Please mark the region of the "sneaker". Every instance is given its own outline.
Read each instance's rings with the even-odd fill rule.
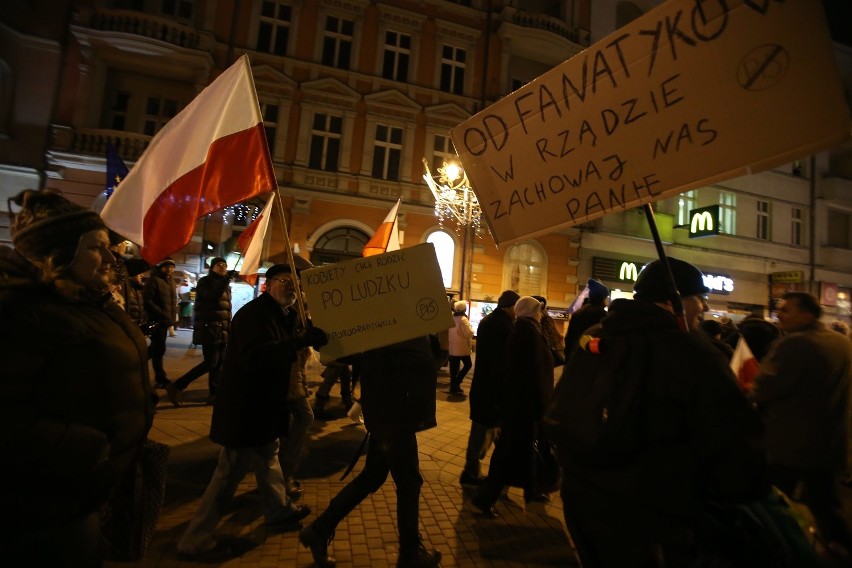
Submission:
[[[464,470],[460,478],[460,485],[466,485],[477,486],[481,485],[484,480],[484,477],[475,477]]]
[[[299,536],[299,540],[302,545],[310,549],[315,565],[319,568],[334,568],[336,565],[336,560],[328,554],[328,547],[333,537],[333,533],[331,537],[325,537],[315,530],[312,523],[300,532]]]
[[[166,392],[169,399],[175,407],[182,407],[181,400],[183,392],[176,387],[174,383],[166,383],[165,388]]]
[[[439,566],[442,554],[438,549],[427,550],[421,543],[416,549],[412,550],[401,549],[397,564],[397,568],[426,568]]]

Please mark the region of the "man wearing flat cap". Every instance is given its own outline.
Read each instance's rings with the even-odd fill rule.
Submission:
[[[310,507],[295,505],[287,494],[284,477],[279,462],[279,438],[288,436],[290,417],[287,404],[292,365],[296,362],[298,351],[306,347],[318,348],[328,343],[325,332],[309,323],[303,329],[294,306],[296,299],[295,281],[289,265],[279,264],[267,269],[265,292],[239,310],[233,318],[213,410],[210,439],[222,446],[217,467],[186,532],[178,543],[178,552],[185,556],[198,557],[210,553],[217,554],[217,544],[212,535],[240,482],[250,469],[255,475],[267,526],[299,528],[295,525],[310,513]]]
[[[481,320],[477,332],[477,359],[469,394],[471,427],[466,455],[465,467],[461,476],[461,485],[479,485],[483,479],[480,474],[480,465],[495,437],[502,415],[501,409],[503,394],[506,382],[506,369],[505,346],[513,330],[514,318],[514,307],[520,295],[512,290],[506,290],[499,296],[496,309]]]

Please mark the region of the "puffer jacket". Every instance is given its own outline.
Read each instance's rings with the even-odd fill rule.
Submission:
[[[109,295],[91,299],[72,299],[60,294],[52,284],[40,282],[38,270],[10,248],[0,247],[0,337],[0,358],[4,366],[0,378],[0,497],[4,510],[2,529],[8,534],[40,527],[60,527],[99,510],[126,472],[146,438],[153,419],[148,372],[147,345],[138,328]]]
[[[165,327],[173,326],[177,317],[177,301],[176,288],[173,278],[169,275],[164,274],[161,270],[154,268],[144,287],[144,304],[149,320]]]
[[[198,345],[215,344],[223,344],[227,342],[231,319],[231,313],[232,307],[230,281],[228,277],[219,275],[211,270],[209,274],[199,280],[196,290],[196,298],[194,306],[193,343]]]
[[[467,317],[463,314],[454,314],[453,318],[455,323],[454,327],[449,329],[449,355],[454,356],[465,356],[471,354],[473,332],[472,327]]]

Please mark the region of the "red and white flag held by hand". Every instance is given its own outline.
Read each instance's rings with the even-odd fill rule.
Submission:
[[[257,279],[257,274],[261,263],[265,238],[272,212],[272,208],[275,197],[273,193],[260,214],[242,233],[238,239],[238,244],[243,258],[239,273],[247,283],[254,285]]]
[[[388,214],[371,239],[365,245],[361,256],[366,257],[400,249],[398,225],[398,211],[401,201],[401,197]]]
[[[197,219],[227,206],[273,189],[275,178],[248,58],[244,55],[217,78],[177,115],[169,121],[151,141],[146,150],[106,204],[101,216],[109,227],[139,245],[141,256],[151,264],[158,262],[186,245],[193,235]]]
[[[753,389],[755,380],[759,372],[759,363],[753,355],[748,345],[743,336],[739,336],[736,348],[730,362],[730,366],[733,372],[736,377],[739,388],[746,394],[750,394]]]

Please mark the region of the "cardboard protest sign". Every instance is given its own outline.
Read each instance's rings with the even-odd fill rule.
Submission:
[[[301,278],[303,289],[306,293],[313,323],[328,333],[329,343],[321,349],[322,360],[326,361],[450,328],[453,323],[434,247],[430,242],[418,246],[303,271]]]
[[[704,185],[779,165],[836,144],[849,136],[849,115],[838,76],[822,8],[818,0],[775,1],[765,0],[670,0],[452,129],[451,136],[498,245],[628,209]]]

